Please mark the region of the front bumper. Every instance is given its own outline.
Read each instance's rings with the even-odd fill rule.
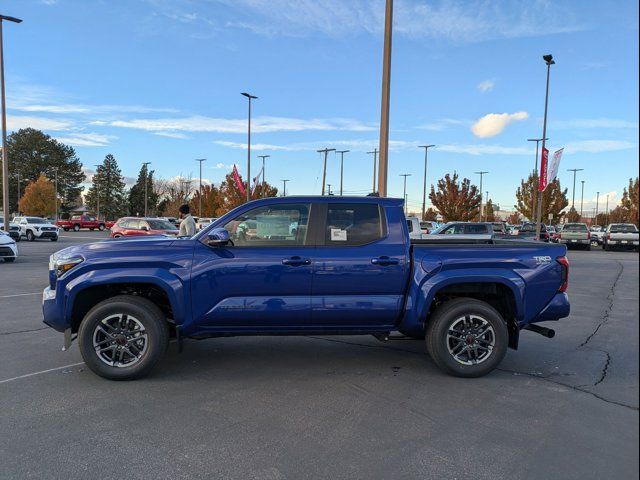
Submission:
[[[44,323],[54,329],[60,332],[63,332],[70,327],[64,318],[63,309],[57,300],[56,295],[56,290],[51,289],[50,287],[46,287],[43,291],[42,298],[42,304]]]
[[[57,238],[58,236],[58,231],[41,231],[35,233],[36,238]]]

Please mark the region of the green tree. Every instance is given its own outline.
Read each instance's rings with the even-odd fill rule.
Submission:
[[[544,223],[558,224],[563,215],[563,211],[569,204],[567,196],[567,189],[562,190],[559,180],[557,179],[550,183],[542,194],[542,213],[541,218]],[[523,179],[516,192],[517,205],[513,205],[519,213],[531,221],[535,221],[532,211],[532,194],[538,183],[538,178],[536,174],[531,174],[526,181]],[[551,213],[552,219],[548,220]]]
[[[147,213],[154,216],[157,212],[159,196],[154,187],[154,170],[149,171],[147,165],[143,165],[140,171],[136,182],[129,191],[128,196],[128,207],[130,215],[143,215],[145,211],[145,184],[146,182],[147,202]]]
[[[429,196],[431,202],[438,210],[442,216],[445,222],[457,220],[458,221],[470,221],[478,219],[481,199],[477,186],[471,184],[470,179],[464,178],[460,183],[458,180],[458,174],[454,172],[453,177],[446,173],[445,178],[438,180],[437,192],[432,184]]]
[[[86,196],[85,202],[92,210],[97,212],[99,198],[99,209],[101,218],[109,220],[113,220],[127,213],[127,199],[125,191],[125,181],[114,155],[108,154],[103,161],[102,165],[98,166],[92,180],[92,184]]]
[[[81,184],[85,179],[81,163],[72,147],[65,145],[39,130],[31,128],[25,128],[12,133],[7,139],[7,151],[9,162],[9,204],[11,209],[16,209],[18,202],[17,190],[19,184],[21,196],[25,192],[25,188],[29,183],[37,181],[41,174],[52,180],[57,177],[57,187],[60,200],[59,208],[63,211],[67,210],[74,205],[83,188]],[[0,193],[3,185],[0,181]]]

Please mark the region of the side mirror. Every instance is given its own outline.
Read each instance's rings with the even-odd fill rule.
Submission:
[[[214,247],[220,247],[225,246],[231,242],[229,234],[227,230],[223,228],[215,228],[208,234],[207,239],[207,245]]]
[[[145,226],[142,226],[141,229],[143,231],[149,231],[149,227]]]

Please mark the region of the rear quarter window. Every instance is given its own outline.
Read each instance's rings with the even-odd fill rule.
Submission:
[[[384,226],[381,209],[377,204],[334,204],[330,203],[327,207],[327,214],[325,232],[325,245],[352,246],[356,246],[368,244],[380,239],[385,235]]]

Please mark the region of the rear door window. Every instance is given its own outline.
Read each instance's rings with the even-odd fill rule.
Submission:
[[[483,224],[466,224],[464,229],[464,233],[468,235],[472,235],[487,234],[487,226]]]
[[[382,219],[382,213],[380,207],[376,204],[351,204],[329,203],[327,206],[327,214],[324,239],[325,245],[356,246],[368,244],[376,241],[384,237],[385,233],[385,229]]]

